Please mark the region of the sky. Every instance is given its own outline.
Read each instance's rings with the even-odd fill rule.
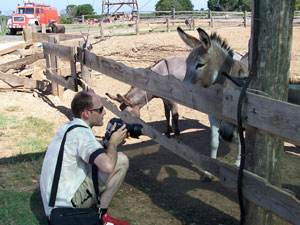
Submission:
[[[49,4],[53,7],[57,8],[58,12],[59,13],[66,8],[67,5],[73,5],[90,4],[93,6],[94,10],[97,14],[101,14],[102,10],[102,0],[31,0],[30,2]],[[10,0],[6,1],[4,0],[0,0],[0,10],[2,15],[10,15],[12,11],[16,9],[19,3],[21,7],[23,4],[23,0]],[[155,4],[159,1],[157,0],[137,0],[139,9],[141,11],[155,11]],[[191,0],[191,1],[194,6],[194,10],[199,10],[202,8],[207,9],[207,0]],[[130,12],[131,8],[127,6],[123,6],[119,11],[120,12]],[[127,1],[129,0],[110,0],[110,2],[120,2]],[[115,11],[113,7],[110,11],[111,12]]]

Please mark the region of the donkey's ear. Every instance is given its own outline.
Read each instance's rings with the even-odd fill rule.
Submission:
[[[120,98],[116,96],[112,95],[108,93],[106,93],[107,96],[113,100],[118,101],[116,102],[122,103],[122,98]]]
[[[180,27],[177,27],[177,30],[179,35],[184,42],[189,46],[193,48],[199,45],[200,44],[201,44],[199,40],[196,38],[190,35],[189,35],[183,31]]]
[[[199,28],[197,30],[199,34],[201,44],[207,49],[209,49],[211,46],[211,41],[209,36],[203,29]]]
[[[131,100],[124,96],[122,96],[119,94],[117,94],[117,97],[122,100],[120,101],[122,102],[129,106],[133,107],[135,105]]]

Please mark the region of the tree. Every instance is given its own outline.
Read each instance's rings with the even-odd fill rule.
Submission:
[[[220,7],[221,11],[234,11],[238,9],[239,7],[238,5],[239,1],[237,0],[220,0]]]
[[[183,11],[192,11],[194,7],[194,6],[190,0],[178,0],[178,1],[181,5],[183,9]]]
[[[172,10],[173,8],[178,11],[189,11],[193,10],[193,6],[194,7],[190,0],[159,0],[155,6],[155,10],[158,11],[163,11]]]
[[[207,6],[209,10],[214,11],[220,11],[220,0],[208,0],[207,2]]]
[[[300,10],[300,0],[296,0],[295,5],[295,10]]]
[[[94,15],[95,13],[93,8],[92,5],[88,4],[82,4],[84,5],[79,5],[75,8],[77,8],[76,16],[87,15]]]
[[[67,14],[69,18],[74,18],[76,16],[77,10],[77,6],[75,5],[68,5],[66,8],[66,14]]]
[[[207,5],[208,3],[208,8],[213,11],[241,11],[239,10],[246,11],[251,11],[251,8],[252,0],[208,0]]]
[[[252,0],[241,0],[241,10],[244,11],[251,11],[252,9]]]
[[[181,10],[181,6],[179,2],[175,0],[176,1],[172,0],[159,0],[155,6],[155,10],[157,11],[161,11],[172,10],[174,7],[175,9],[176,10]]]

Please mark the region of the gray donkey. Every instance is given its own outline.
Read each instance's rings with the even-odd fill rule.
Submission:
[[[222,73],[225,72],[235,77],[243,78],[248,76],[248,54],[247,54],[239,60],[236,59],[232,50],[224,39],[223,39],[215,33],[208,35],[203,29],[199,28],[197,30],[200,38],[198,39],[186,33],[179,27],[177,29],[180,38],[189,46],[193,48],[186,61],[186,74],[183,82],[194,84],[199,87],[208,87],[217,83],[225,87],[232,87],[232,83],[222,77]],[[212,134],[217,134],[213,130],[220,126],[220,120],[211,116],[209,116],[212,131],[211,148],[211,157],[216,159],[219,142],[218,137]],[[240,162],[240,143],[234,126],[227,123],[227,127],[223,129],[220,133],[223,138],[222,134],[226,133],[225,137],[230,135],[229,139],[233,139],[237,144],[237,148],[235,165],[239,166]],[[296,104],[300,104],[300,85],[291,84],[291,79],[288,92],[288,102]],[[227,131],[232,132],[229,135]]]
[[[116,97],[106,92],[106,95],[112,99],[117,101],[121,103],[120,108],[121,110],[128,111],[132,116],[136,117],[140,117],[140,109],[150,101],[157,96],[143,90],[135,87],[131,87],[129,91],[123,96],[118,93]],[[163,58],[150,68],[153,71],[161,75],[174,75],[178,79],[182,81],[184,77],[186,68],[185,63],[187,56],[168,56],[170,57]],[[173,120],[174,127],[174,131],[175,135],[179,135],[180,133],[178,122],[179,118],[178,111],[178,105],[174,102],[162,98],[164,106],[165,114],[167,121],[167,128],[165,133],[169,138],[172,131],[172,122]],[[170,114],[172,115],[172,121],[171,121]]]

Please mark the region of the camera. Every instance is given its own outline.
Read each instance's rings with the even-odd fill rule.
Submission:
[[[106,130],[107,130],[105,134],[105,139],[108,141],[110,138],[111,134],[117,130],[121,127],[122,127],[124,123],[123,122],[121,119],[117,118],[113,118],[108,122],[107,126]],[[129,133],[130,137],[137,138],[142,134],[142,131],[141,131],[143,127],[142,125],[137,123],[129,124],[126,123],[126,128]],[[116,126],[114,130],[111,130],[112,126],[116,123]]]

